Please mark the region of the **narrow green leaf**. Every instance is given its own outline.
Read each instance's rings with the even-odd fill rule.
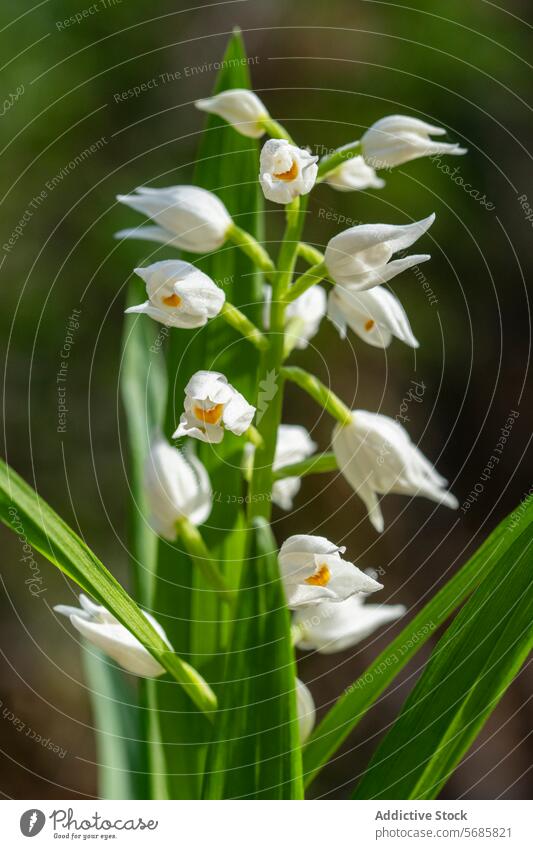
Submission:
[[[105,799],[146,799],[149,786],[147,770],[146,751],[142,734],[142,720],[135,690],[128,686],[122,671],[113,665],[110,659],[92,645],[84,643],[82,654],[85,677],[90,693],[95,731],[99,782],[99,797]]]
[[[306,786],[310,784],[329,759],[359,722],[370,707],[443,622],[453,613],[491,570],[495,568],[517,537],[524,533],[533,520],[533,503],[525,504],[520,520],[514,528],[513,514],[502,521],[464,566],[457,572],[378,657],[375,661],[338,700],[315,730],[304,749],[304,774]]]
[[[205,682],[193,668],[168,649],[165,643],[124,589],[86,545],[46,502],[20,478],[16,472],[0,460],[0,519],[13,530],[24,535],[28,543],[79,585],[97,601],[108,609],[141,643],[150,653],[186,690],[189,696],[201,710],[210,711],[216,706],[215,696]]]
[[[406,702],[398,719],[380,744],[353,798],[434,799],[472,743],[510,684],[533,647],[533,584],[531,577],[533,546],[533,527],[529,526],[517,539],[508,531],[514,541],[494,566],[435,647],[422,676]]]
[[[257,519],[253,530],[250,556],[243,571],[232,638],[226,658],[225,680],[222,688],[220,709],[215,726],[217,737],[211,748],[206,770],[204,798],[302,799],[301,762],[295,692],[296,670],[290,632],[290,620],[279,576],[276,545],[268,525],[263,519]]]

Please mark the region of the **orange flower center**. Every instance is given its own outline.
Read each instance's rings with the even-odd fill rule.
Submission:
[[[284,172],[279,173],[275,173],[273,176],[278,179],[284,181],[291,181],[295,179],[298,175],[298,166],[296,161],[293,161],[292,165],[290,169]]]
[[[173,307],[179,307],[181,303],[181,298],[177,294],[173,293],[172,295],[163,297],[162,299],[164,303],[168,306]]]
[[[305,579],[305,583],[309,585],[318,586],[325,586],[329,583],[331,576],[330,571],[326,564],[321,564],[315,573],[309,577]]]
[[[371,331],[375,325],[375,321],[372,319],[368,319],[365,323],[364,327],[366,331]]]
[[[205,409],[198,405],[194,406],[193,411],[197,419],[207,424],[217,424],[222,416],[224,405],[222,404],[217,404],[209,408]]]

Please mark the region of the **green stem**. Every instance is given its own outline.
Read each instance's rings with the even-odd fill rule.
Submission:
[[[333,452],[326,452],[325,453],[314,455],[302,461],[285,466],[278,469],[273,473],[274,480],[278,480],[290,477],[303,477],[310,474],[330,472],[338,469],[338,462]]]
[[[201,572],[206,581],[212,588],[221,592],[223,601],[229,604],[233,603],[235,597],[235,593],[229,589],[224,578],[218,568],[213,561],[210,554],[198,529],[195,525],[186,518],[181,518],[176,525],[178,533],[188,553],[195,564]]]
[[[328,272],[326,264],[322,261],[317,264],[312,266],[302,275],[294,283],[286,295],[285,298],[288,303],[293,301],[314,285],[327,276]]]
[[[250,495],[248,513],[250,522],[255,516],[261,516],[269,521],[271,513],[272,468],[278,429],[281,420],[283,397],[283,369],[285,330],[285,301],[283,296],[290,285],[297,256],[297,250],[303,221],[298,197],[286,207],[287,222],[283,241],[281,245],[278,261],[278,272],[273,278],[269,336],[270,344],[268,350],[263,353],[259,371],[256,425],[264,443],[256,449],[254,457],[254,466],[250,483]]]
[[[317,183],[322,181],[328,174],[330,174],[342,165],[346,161],[361,154],[362,150],[360,141],[356,141],[337,150],[322,159],[319,164]]]
[[[305,322],[301,317],[295,316],[287,322],[285,328],[284,351],[284,361],[288,358],[296,345],[301,338],[305,327]]]
[[[259,122],[271,138],[280,139],[284,139],[293,144],[293,140],[287,130],[277,121],[269,116],[262,118]]]
[[[299,367],[291,366],[282,367],[281,373],[283,378],[292,381],[305,391],[321,406],[332,416],[338,420],[342,425],[346,426],[351,424],[353,420],[352,413],[340,398],[323,384],[319,379]]]
[[[268,346],[268,340],[254,324],[236,307],[229,302],[225,302],[220,312],[221,317],[259,350],[264,351]]]
[[[264,442],[261,435],[255,426],[251,425],[246,431],[244,435],[246,439],[250,442],[256,447],[263,447]]]
[[[302,257],[309,265],[316,265],[324,261],[324,255],[318,250],[311,245],[303,242],[300,242],[298,246],[298,255]]]
[[[251,259],[253,263],[261,269],[270,280],[276,270],[274,264],[268,253],[256,239],[251,234],[239,227],[233,222],[227,233],[227,239],[237,246],[241,250]]]

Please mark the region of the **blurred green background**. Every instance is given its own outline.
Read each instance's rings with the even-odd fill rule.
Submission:
[[[8,460],[76,528],[116,575],[127,581],[127,472],[118,380],[125,285],[133,267],[151,252],[147,243],[116,244],[112,233],[141,219],[115,203],[114,196],[149,181],[159,186],[190,181],[203,118],[191,102],[210,93],[229,33],[237,23],[244,32],[253,84],[273,115],[285,123],[298,142],[319,153],[357,138],[378,117],[400,111],[440,125],[470,150],[467,157],[413,162],[385,175],[385,190],[342,194],[322,185],[310,198],[307,239],[322,247],[341,227],[339,218],[397,223],[437,213],[437,220],[420,249],[433,257],[421,270],[435,297],[429,300],[421,278],[410,271],[392,282],[422,345],[416,354],[396,341],[383,353],[351,337],[343,344],[326,320],[311,347],[293,358],[325,379],[351,405],[396,416],[413,380],[425,383],[422,403],[409,405],[407,428],[442,472],[463,505],[477,484],[478,495],[456,513],[392,496],[385,500],[386,532],[377,538],[360,503],[344,483],[321,476],[307,479],[291,515],[275,514],[274,529],[279,541],[291,533],[316,531],[345,544],[359,565],[385,570],[383,601],[402,602],[414,611],[531,489],[530,311],[527,291],[532,243],[531,92],[531,6],[524,0],[507,2],[505,10],[483,0],[397,3],[332,0],[328,3],[247,0],[199,5],[103,0],[88,4],[46,2],[2,3],[2,204],[0,249],[3,307],[0,313],[4,351],[4,453]],[[3,795],[16,798],[84,797],[96,794],[96,759],[90,709],[76,641],[57,621],[49,608],[70,598],[71,588],[41,558],[42,593],[33,598],[26,583],[29,573],[16,538],[3,529],[1,645],[5,668],[0,681],[0,739]],[[531,671],[524,669],[444,793],[451,798],[527,798],[531,790]],[[381,734],[396,715],[427,654],[423,652],[360,726],[314,788],[316,795],[343,796],[366,763]],[[360,673],[395,631],[393,627],[349,652],[324,658],[302,657],[300,670],[321,711]],[[284,421],[305,424],[323,449],[328,447],[331,425],[297,389],[288,391]],[[65,432],[58,432],[58,376],[65,339],[70,345],[67,370]],[[484,470],[512,410],[519,412],[498,465],[483,479]],[[278,236],[281,209],[267,207],[269,238]],[[79,325],[67,340],[73,309]]]

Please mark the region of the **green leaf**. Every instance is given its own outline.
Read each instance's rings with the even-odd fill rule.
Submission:
[[[231,643],[226,658],[225,680],[221,692],[220,710],[216,723],[216,740],[211,747],[206,773],[204,798],[302,799],[301,760],[295,692],[296,670],[290,632],[290,619],[279,577],[276,543],[265,520],[257,519],[253,530],[250,556],[243,571]]]
[[[147,797],[148,785],[148,765],[145,759],[146,752],[142,735],[142,721],[135,690],[127,685],[123,672],[112,664],[109,658],[93,646],[84,641],[82,654],[85,677],[90,693],[96,738],[99,797],[105,799],[143,799]]]
[[[496,567],[516,538],[527,530],[533,519],[533,503],[525,505],[521,518],[511,534],[510,530],[513,514],[503,520],[465,565],[457,572],[378,657],[375,661],[339,699],[314,731],[304,750],[304,774],[306,786],[310,784],[319,772],[376,700],[428,640],[436,629],[458,608],[491,570]]]
[[[147,650],[186,690],[189,696],[201,710],[210,711],[216,706],[216,699],[210,688],[194,669],[171,651],[124,589],[79,537],[68,526],[45,501],[20,478],[16,472],[0,460],[0,519],[18,534],[22,534],[30,545],[45,557],[112,613],[141,643]]]
[[[533,647],[533,584],[531,577],[533,546],[533,528],[530,524],[516,539],[508,529],[508,535],[513,541],[496,563],[435,647],[422,676],[406,702],[398,719],[378,748],[353,798],[434,799],[472,743],[510,684]]]
[[[180,545],[159,541],[157,562],[157,576],[154,609],[177,650],[214,680],[220,681],[224,654],[222,649],[229,630],[229,609],[208,586]],[[171,330],[167,356],[169,384],[165,429],[169,437],[175,429],[183,407],[184,387],[194,372],[200,369],[220,370],[248,399],[255,386],[255,373],[258,355],[222,318],[215,318],[199,331]],[[245,138],[217,116],[209,115],[197,159],[194,183],[218,194],[238,223],[257,236],[260,225],[260,196],[257,178],[258,146],[255,140]],[[195,446],[209,474],[215,497],[209,524],[202,532],[212,556],[232,586],[237,586],[246,542],[242,494],[241,458],[245,441],[227,433],[222,444]],[[157,722],[164,747],[164,758],[170,798],[199,798],[206,753],[212,730],[201,715],[190,709],[176,689],[157,682]],[[201,259],[197,255],[186,257],[208,274],[224,289],[227,298],[256,323],[260,315],[261,280],[249,261],[237,248],[225,245],[222,249]],[[229,42],[214,91],[230,88],[250,88],[250,82],[245,52],[240,34],[235,33]]]

